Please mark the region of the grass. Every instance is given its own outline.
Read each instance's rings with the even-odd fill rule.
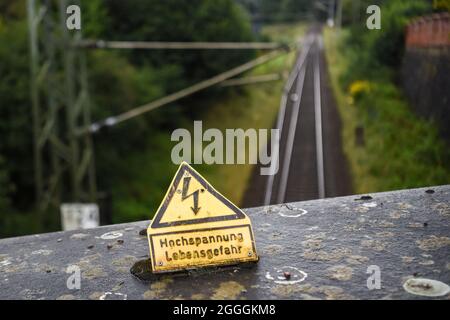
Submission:
[[[325,29],[324,36],[326,52],[332,85],[337,102],[343,125],[343,130],[342,134],[344,150],[349,162],[352,174],[354,188],[356,193],[364,193],[445,184],[450,182],[450,153],[447,146],[438,136],[437,129],[434,124],[418,117],[411,111],[400,90],[386,77],[382,79],[370,79],[370,74],[364,79],[357,79],[347,88],[343,87],[340,80],[343,75],[354,67],[345,51],[340,44],[347,38],[348,34],[344,29],[338,38],[332,29]],[[355,146],[355,129],[358,125],[364,127],[364,134],[365,144],[361,146]]]
[[[279,92],[281,92],[281,82],[276,83],[258,84],[258,88],[247,89],[245,95],[234,93],[230,95],[227,99],[216,104],[208,113],[204,119],[204,128],[217,128],[223,132],[227,129],[241,128],[245,130],[250,128],[259,129],[263,128],[270,129],[273,125],[277,114],[279,102]],[[205,176],[216,188],[234,203],[241,205],[243,197],[251,176],[253,165],[249,164],[236,164],[234,165],[214,165],[208,166]]]

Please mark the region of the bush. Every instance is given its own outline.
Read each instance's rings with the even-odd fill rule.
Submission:
[[[363,26],[354,26],[341,32],[341,41],[331,46],[329,31],[326,32],[328,47],[326,52],[343,122],[344,149],[351,165],[355,192],[362,193],[401,189],[444,184],[450,182],[450,148],[439,138],[437,125],[416,115],[409,107],[401,91],[396,85],[396,78],[399,72],[404,49],[404,32],[406,24],[411,18],[429,13],[431,9],[430,2],[415,0],[410,1],[392,0],[384,1],[381,7],[382,15],[382,30],[368,30]],[[355,146],[355,128],[364,128],[364,144]]]
[[[392,0],[384,3],[381,7],[381,30],[367,30],[366,26],[361,24],[352,26],[350,35],[345,45],[349,47],[354,53],[355,69],[352,69],[353,79],[358,79],[369,74],[373,78],[382,78],[387,74],[396,76],[396,69],[401,63],[401,59],[404,52],[404,38],[405,28],[409,20],[414,17],[431,12],[431,6],[429,2],[422,0],[412,0],[408,1],[400,0]],[[346,79],[348,84],[351,79]]]

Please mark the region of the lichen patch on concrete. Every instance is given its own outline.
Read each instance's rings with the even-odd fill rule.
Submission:
[[[400,257],[402,258],[402,262],[405,263],[409,263],[414,262],[412,261],[416,258],[415,257],[405,256]]]
[[[143,295],[144,300],[145,299],[160,299],[166,295],[167,288],[169,284],[173,283],[173,279],[168,277],[165,277],[160,280],[154,282],[150,284],[150,290],[145,291]]]
[[[238,298],[241,294],[245,292],[245,287],[239,283],[235,281],[225,281],[227,282],[222,282],[217,289],[215,289],[214,293],[211,298],[215,300],[233,299],[231,300],[233,300]]]
[[[329,300],[353,300],[354,298],[353,296],[345,292],[343,288],[332,286],[322,286],[317,289],[318,290],[316,291],[324,294],[326,299]]]
[[[19,262],[11,260],[6,260],[6,261],[2,267],[0,264],[0,271],[6,273],[15,273],[22,272],[28,269],[29,266],[27,262],[23,261]]]
[[[361,245],[364,247],[375,250],[376,251],[381,251],[385,250],[386,246],[386,243],[379,240],[370,239],[366,239],[361,241]]]
[[[378,232],[374,235],[381,238],[390,238],[394,236],[394,233],[392,232],[386,231],[382,231],[384,232]]]
[[[118,259],[113,260],[112,263],[113,266],[117,268],[115,269],[120,272],[128,273],[130,269],[137,260],[138,262],[138,259],[134,256],[128,255],[126,255]]]
[[[304,247],[308,249],[315,250],[320,249],[323,247],[322,240],[318,239],[309,239],[302,242],[303,247]]]
[[[7,255],[5,254],[0,254],[0,271],[2,271],[2,267],[5,267],[11,264],[12,264],[11,258]]]
[[[64,294],[66,295],[62,295],[56,298],[56,300],[76,300],[76,297],[74,295],[70,294]]]
[[[368,257],[357,255],[350,255],[346,260],[346,262],[350,264],[357,265],[364,263],[365,263],[370,260],[369,259]]]
[[[206,298],[206,296],[205,295],[200,293],[195,293],[197,294],[193,294],[191,297],[192,300],[205,300]]]
[[[399,210],[393,210],[389,215],[391,219],[397,219],[404,218],[408,217],[408,213],[407,211]]]
[[[391,228],[395,227],[395,224],[392,222],[384,220],[382,220],[378,222],[378,226],[382,227],[383,228]]]
[[[440,214],[445,216],[450,217],[450,205],[449,205],[445,203],[439,203],[432,206],[432,209],[437,211]]]
[[[323,250],[307,250],[303,252],[303,257],[306,259],[310,260],[327,261],[331,261],[335,262],[340,260],[345,257],[350,255],[351,254],[351,250],[347,248],[338,248],[330,252]]]
[[[151,290],[158,291],[165,291],[169,282],[167,280],[165,281],[157,281],[151,284],[150,286]]]
[[[353,274],[353,269],[350,267],[343,265],[338,265],[330,267],[326,270],[327,272],[327,276],[332,279],[342,281],[347,281],[351,279]]]
[[[411,205],[412,204],[401,202],[399,202],[397,206],[398,206],[398,208],[402,210],[407,210],[412,209],[415,207]]]
[[[103,292],[93,292],[93,293],[89,295],[89,299],[92,300],[100,300],[100,298],[103,294]]]
[[[282,252],[283,248],[281,245],[273,244],[265,247],[264,248],[262,251],[262,254],[267,255],[271,255],[276,254]]]
[[[419,248],[426,251],[435,250],[436,250],[445,246],[449,246],[450,244],[450,238],[448,237],[442,236],[444,237],[437,237],[439,236],[432,235],[425,239],[415,241],[417,243]]]
[[[289,285],[279,285],[275,286],[270,289],[270,292],[278,297],[284,298],[291,297],[293,294],[301,292],[309,292],[311,291],[307,291],[312,287],[310,286],[293,285],[291,284]]]
[[[101,266],[92,266],[82,272],[82,277],[89,280],[95,279],[101,277],[106,277],[107,275],[107,274],[103,269]]]

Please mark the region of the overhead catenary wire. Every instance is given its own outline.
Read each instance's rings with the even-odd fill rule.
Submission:
[[[249,77],[235,78],[227,80],[221,83],[220,86],[224,87],[235,86],[247,85],[261,83],[269,82],[273,81],[277,81],[282,79],[282,75],[278,73],[272,73],[274,74],[269,74],[250,76]]]
[[[78,135],[89,133],[95,133],[103,127],[110,127],[118,124],[141,115],[167,104],[174,102],[180,99],[225,81],[239,74],[243,73],[260,65],[266,63],[283,55],[287,54],[288,50],[274,50],[253,60],[203,81],[154,101],[130,110],[116,116],[112,116],[100,121],[93,123],[88,127],[81,128],[78,132]]]
[[[77,47],[92,49],[139,49],[162,50],[166,49],[173,50],[253,50],[271,50],[278,49],[284,46],[284,44],[275,42],[176,42],[154,41],[116,41],[94,40],[83,40],[73,44]]]

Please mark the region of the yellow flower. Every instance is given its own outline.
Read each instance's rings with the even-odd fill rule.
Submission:
[[[357,97],[361,95],[362,93],[366,93],[370,91],[370,83],[367,81],[359,80],[352,83],[349,88],[349,92],[352,97]]]

